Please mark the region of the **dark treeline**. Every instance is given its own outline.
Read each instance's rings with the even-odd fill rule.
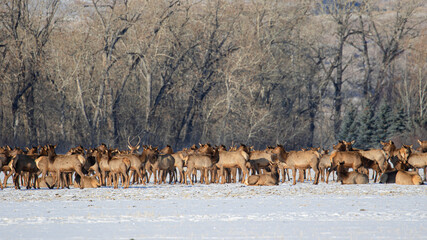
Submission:
[[[427,135],[427,67],[426,4],[421,1],[224,1],[184,1],[94,0],[90,1],[28,0],[0,0],[0,145],[25,146],[59,143],[58,148],[64,150],[77,145],[96,146],[101,143],[124,148],[129,137],[141,137],[142,143],[162,146],[169,144],[175,148],[181,148],[197,142],[227,145],[245,143],[261,148],[267,145],[283,144],[288,149],[315,146],[328,147],[338,139],[355,140],[359,148],[376,147],[380,140],[395,138],[410,143]]]

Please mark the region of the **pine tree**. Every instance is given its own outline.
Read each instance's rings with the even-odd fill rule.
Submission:
[[[355,134],[355,122],[357,114],[357,111],[353,105],[350,105],[347,111],[346,112],[340,127],[340,130],[337,137],[338,140],[342,140],[351,141],[351,139]]]
[[[363,111],[359,121],[360,126],[358,128],[358,134],[356,142],[355,147],[364,148],[370,148],[375,147],[378,141],[376,134],[375,122],[373,105],[368,101]]]
[[[408,117],[404,108],[402,107],[404,106],[400,106],[397,110],[395,114],[392,122],[390,127],[390,131],[391,135],[397,135],[405,132],[409,129],[408,124]]]
[[[376,135],[379,141],[386,141],[389,137],[391,134],[391,130],[390,128],[393,120],[392,115],[392,110],[390,106],[386,103],[382,103],[378,112],[376,115],[375,120]]]

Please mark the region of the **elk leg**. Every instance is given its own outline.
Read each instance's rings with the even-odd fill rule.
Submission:
[[[293,183],[294,186],[296,183],[296,168],[292,168]]]
[[[317,167],[313,167],[313,169],[315,173],[314,180],[313,184],[316,185],[319,183],[319,169]]]
[[[282,179],[282,183],[286,182],[285,181],[286,174],[285,170],[286,172],[285,168],[282,168],[281,171]]]
[[[118,187],[118,174],[117,173],[113,173],[114,188],[115,189],[119,188]]]
[[[204,180],[204,184],[209,185],[209,181],[208,177],[209,179],[208,170],[207,168],[203,168],[202,172],[203,171],[204,178],[202,179]]]
[[[19,183],[19,179],[17,178],[19,178],[19,174],[17,173],[14,174],[12,180],[13,178],[13,182],[15,186],[15,189],[20,189]]]
[[[53,185],[57,186],[57,189],[61,188],[60,187],[60,183],[61,179],[60,172],[58,171],[56,171],[56,175],[55,182]]]
[[[329,177],[331,172],[333,171],[332,167],[330,168],[329,169],[326,173],[326,184],[328,184]]]
[[[84,175],[85,176],[82,171],[81,168],[76,168],[75,170],[78,175],[80,175],[81,179],[83,179]],[[84,187],[82,183],[80,186],[80,189],[83,189]]]
[[[26,189],[31,189],[31,179],[32,175],[29,171],[24,177],[25,177],[26,187]]]
[[[4,184],[4,188],[8,187],[7,186],[7,182],[8,178],[12,175],[13,172],[11,171],[10,170],[8,174],[7,171],[3,171],[3,172],[5,175],[3,183]]]

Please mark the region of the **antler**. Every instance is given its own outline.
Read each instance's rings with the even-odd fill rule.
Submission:
[[[130,136],[128,136],[128,146],[131,147],[133,146],[130,144]]]

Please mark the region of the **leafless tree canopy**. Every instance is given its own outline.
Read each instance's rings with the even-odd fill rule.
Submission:
[[[290,149],[308,146],[328,146],[335,141],[345,113],[352,106],[360,110],[369,101],[377,109],[383,101],[392,106],[402,106],[409,117],[413,131],[405,134],[420,137],[427,135],[427,56],[426,17],[427,7],[424,1],[355,1],[343,0],[325,1],[255,0],[251,1],[121,0],[93,0],[71,1],[47,0],[0,0],[0,145],[25,146],[59,142],[59,148],[66,149],[76,145],[95,146],[103,142],[112,146],[125,147],[129,137],[141,137],[141,142],[162,146],[168,144],[178,148],[201,142],[229,145],[242,142],[259,147],[281,143]]]

